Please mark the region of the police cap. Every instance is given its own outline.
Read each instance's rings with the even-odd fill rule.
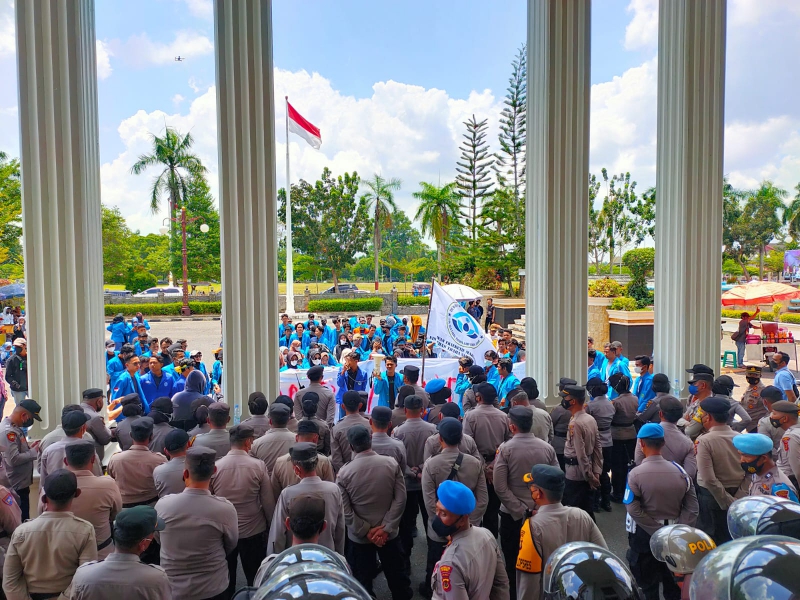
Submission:
[[[317,457],[318,453],[316,444],[311,442],[298,442],[291,447],[289,452],[292,460],[297,461],[308,461]]]
[[[449,512],[459,516],[471,514],[475,508],[476,502],[474,493],[464,484],[453,480],[445,480],[439,486],[437,491],[439,501],[445,509]]]
[[[786,414],[794,415],[798,415],[800,409],[795,403],[783,400],[773,403],[772,406],[772,410],[778,412]]]
[[[530,473],[524,474],[523,479],[526,483],[535,485],[542,489],[558,493],[562,493],[565,487],[565,477],[564,473],[560,468],[544,464],[535,464],[532,468]]]
[[[654,423],[647,423],[638,430],[637,439],[664,439],[664,429],[660,424]]]
[[[732,441],[735,448],[743,454],[753,456],[759,456],[765,454],[771,453],[773,449],[773,444],[771,439],[767,436],[763,434],[753,433],[749,433],[735,436]]]
[[[438,425],[438,433],[445,444],[452,446],[458,445],[462,439],[462,424],[458,419],[450,417],[444,417]]]

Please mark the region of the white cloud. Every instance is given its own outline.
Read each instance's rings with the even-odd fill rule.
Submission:
[[[753,122],[735,122],[727,125],[725,131],[725,171],[734,186],[742,188],[754,188],[764,179],[772,180],[777,186],[792,191],[800,179],[800,118],[784,115]]]
[[[13,0],[0,0],[0,58],[14,55],[16,50],[14,9]]]
[[[175,94],[172,99],[173,105],[174,103],[177,107],[178,106],[186,99],[180,94]]]
[[[213,0],[184,0],[189,10],[194,16],[207,20],[213,20]]]
[[[134,67],[141,68],[152,65],[163,65],[173,63],[176,57],[180,56],[190,60],[197,57],[213,53],[214,47],[211,39],[200,33],[188,30],[176,32],[175,38],[171,43],[165,43],[151,40],[147,33],[143,33],[131,36],[127,41],[113,40],[108,44],[116,56],[121,57]]]
[[[653,49],[657,46],[658,32],[658,0],[631,0],[626,10],[634,15],[626,28],[625,37],[625,50],[631,50]]]
[[[786,12],[793,13],[794,17],[800,15],[800,3],[795,1],[777,0],[731,0],[729,7],[729,24],[738,27],[752,27],[757,26],[769,18],[773,18],[777,16],[783,19],[787,17]]]
[[[109,49],[107,44],[101,40],[96,40],[96,54],[97,74],[98,80],[103,80],[107,78],[111,75],[113,70],[110,63],[110,56],[114,55]]]

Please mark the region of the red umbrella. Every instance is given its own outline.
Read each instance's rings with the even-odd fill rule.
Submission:
[[[780,302],[800,297],[800,290],[789,285],[775,282],[753,281],[746,284],[737,286],[722,294],[721,298],[723,306],[732,306],[739,305],[748,306]]]

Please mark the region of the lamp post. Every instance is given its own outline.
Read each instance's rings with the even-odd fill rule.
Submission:
[[[203,217],[187,218],[186,208],[182,206],[181,211],[180,218],[174,218],[168,217],[164,219],[165,224],[168,220],[181,224],[182,250],[182,269],[183,273],[182,282],[182,299],[181,316],[191,316],[191,310],[188,304],[188,276],[187,253],[187,225]],[[200,231],[206,234],[209,230],[209,226],[205,223],[200,224]],[[163,227],[159,230],[163,235],[169,232],[168,228]]]

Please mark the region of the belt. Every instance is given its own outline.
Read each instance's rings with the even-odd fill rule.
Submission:
[[[634,421],[632,421],[628,423],[612,423],[611,426],[612,428],[617,427],[615,428],[620,428],[629,427],[634,425]]]
[[[598,431],[601,432],[609,431],[610,430],[610,426],[606,426],[604,427],[598,427]]]
[[[557,437],[562,437],[566,438],[567,436],[567,432],[564,432],[554,431],[554,435]]]
[[[568,465],[573,466],[577,466],[580,464],[579,463],[576,457],[565,457],[565,464]]]
[[[101,543],[97,545],[97,550],[99,551],[107,547],[112,543],[113,539],[114,538],[110,537],[108,539]]]
[[[130,503],[123,503],[123,508],[127,509],[128,508],[132,508],[138,506],[149,505],[154,503],[158,501],[159,497],[157,496],[148,500]]]
[[[51,593],[53,592],[45,593],[38,593],[28,592],[32,600],[49,600],[54,598],[58,598],[61,594],[61,592]]]

